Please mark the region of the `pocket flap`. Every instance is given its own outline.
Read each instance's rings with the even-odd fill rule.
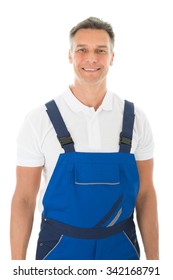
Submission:
[[[112,185],[116,185],[120,184],[119,167],[120,166],[102,162],[101,163],[87,162],[83,163],[80,162],[76,163],[75,174],[75,184],[88,185],[103,184]]]

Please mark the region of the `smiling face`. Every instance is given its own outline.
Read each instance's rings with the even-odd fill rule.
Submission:
[[[112,47],[109,35],[105,30],[91,29],[79,29],[72,39],[72,44],[71,49],[69,52],[69,60],[73,65],[74,70],[75,74],[75,82],[81,85],[97,85],[102,83],[106,83],[106,78],[110,65],[112,65],[114,55],[112,49]]]

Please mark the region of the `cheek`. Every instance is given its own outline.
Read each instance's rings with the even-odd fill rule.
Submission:
[[[101,63],[107,67],[111,66],[113,63],[113,58],[110,56],[104,56],[106,57],[101,57],[100,60]]]
[[[80,55],[75,55],[73,56],[69,56],[69,60],[71,64],[78,65],[82,62],[82,57],[78,56]]]

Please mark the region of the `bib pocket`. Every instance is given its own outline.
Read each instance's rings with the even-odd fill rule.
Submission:
[[[105,185],[116,186],[120,185],[119,166],[114,164],[99,162],[95,162],[89,161],[91,162],[76,162],[75,169],[75,184],[78,185]]]

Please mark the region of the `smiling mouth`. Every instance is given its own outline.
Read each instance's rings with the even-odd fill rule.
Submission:
[[[100,70],[100,68],[83,68],[81,69],[87,72],[96,72]]]

